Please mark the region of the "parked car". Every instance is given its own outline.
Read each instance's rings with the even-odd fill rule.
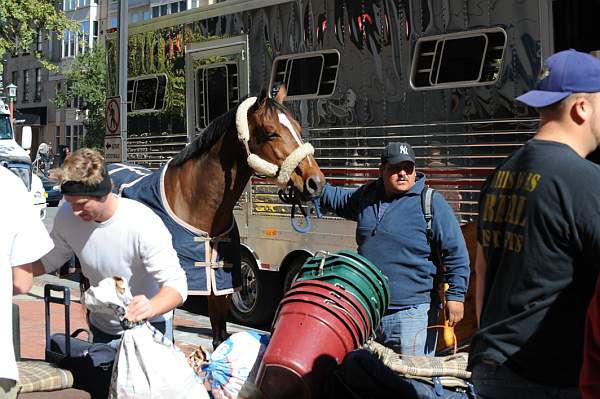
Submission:
[[[47,195],[46,202],[48,206],[57,206],[62,198],[62,194],[58,188],[58,181],[45,176],[40,176],[42,183]]]

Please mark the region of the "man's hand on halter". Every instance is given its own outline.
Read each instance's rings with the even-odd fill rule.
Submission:
[[[127,308],[126,318],[132,322],[136,322],[152,318],[155,314],[151,301],[144,295],[136,295],[129,304]]]

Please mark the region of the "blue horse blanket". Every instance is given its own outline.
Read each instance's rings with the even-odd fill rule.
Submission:
[[[194,295],[223,295],[231,293],[241,285],[240,250],[240,239],[238,229],[234,218],[230,228],[222,234],[216,237],[209,237],[208,233],[195,228],[179,218],[170,208],[167,202],[164,189],[164,174],[168,164],[153,172],[141,166],[125,164],[108,164],[107,168],[113,183],[113,191],[121,196],[139,201],[152,209],[162,220],[171,233],[173,246],[177,253],[182,267],[186,272],[189,294]]]

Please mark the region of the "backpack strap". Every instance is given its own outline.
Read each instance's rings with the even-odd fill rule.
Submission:
[[[433,236],[432,223],[433,215],[432,198],[435,190],[427,186],[421,191],[421,201],[422,209],[424,216],[426,224],[426,237],[429,244],[431,247],[433,240]]]
[[[438,274],[443,273],[443,268],[441,252],[439,244],[435,241],[433,232],[432,223],[434,214],[433,209],[433,196],[437,191],[428,186],[426,186],[421,193],[421,203],[426,225],[426,237],[431,249],[431,258],[438,270]]]

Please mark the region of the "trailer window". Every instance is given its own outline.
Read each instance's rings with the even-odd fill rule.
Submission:
[[[236,63],[225,63],[221,64],[211,64],[198,68],[196,72],[197,93],[196,98],[197,110],[196,108],[197,124],[198,128],[205,128],[215,119],[237,105],[239,101],[238,67]]]
[[[159,111],[163,109],[166,91],[167,79],[166,75],[154,75],[154,76],[138,78],[128,82],[128,103],[130,102],[129,108],[134,112],[146,112]]]
[[[503,56],[506,44],[506,34],[502,28],[492,28],[478,31],[463,32],[424,38],[419,39],[416,46],[412,65],[411,78],[411,84],[415,90],[487,85],[495,83],[500,76]]]
[[[331,96],[334,91],[336,83],[340,57],[336,50],[328,50],[330,51],[315,52],[285,56],[281,56],[276,58],[273,65],[270,87],[271,91],[284,83],[287,88],[287,95],[286,100],[291,100],[317,98]]]

